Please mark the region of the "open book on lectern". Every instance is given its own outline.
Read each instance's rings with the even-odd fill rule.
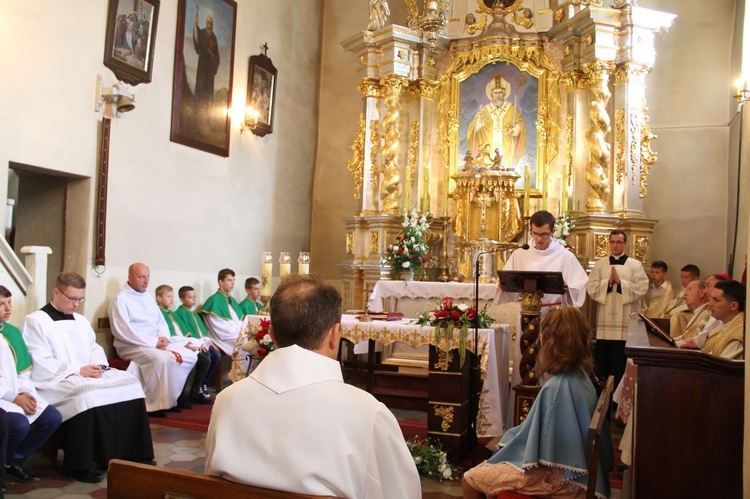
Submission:
[[[497,272],[499,279],[503,283],[505,291],[512,292],[531,292],[538,291],[547,294],[565,294],[565,285],[562,272],[538,271],[506,271],[502,270]]]
[[[641,313],[637,314],[643,321],[645,325],[647,332],[653,335],[658,337],[672,346],[676,346],[675,340],[667,333],[663,330],[652,320]]]

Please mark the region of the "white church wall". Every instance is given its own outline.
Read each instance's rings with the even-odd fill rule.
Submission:
[[[647,216],[659,220],[648,259],[664,259],[670,266],[670,279],[676,288],[680,287],[679,268],[689,263],[697,264],[704,274],[726,271],[728,153],[730,145],[729,123],[734,110],[730,104],[730,94],[732,90],[731,55],[736,0],[718,0],[711,3],[710,14],[702,3],[677,0],[640,0],[638,6],[674,13],[678,15],[669,31],[655,40],[657,55],[654,69],[647,77],[647,102],[652,130],[659,138],[651,143],[660,158],[651,171],[644,207]]]
[[[230,157],[224,158],[169,142],[177,8],[178,0],[161,0],[152,83],[134,87],[137,109],[112,122],[107,233],[107,267],[102,277],[85,276],[89,281],[87,317],[101,316],[107,300],[122,284],[129,263],[143,261],[151,266],[154,286],[164,280],[175,287],[194,281],[213,290],[218,269],[231,266],[240,276],[259,275],[262,251],[298,253],[309,249],[312,183],[316,145],[322,11],[323,0],[301,2],[290,0],[245,0],[238,2],[233,83]],[[102,64],[107,2],[19,0],[4,0],[0,6],[0,63],[7,70],[0,82],[0,193],[5,194],[9,161],[90,177],[96,174],[97,116],[93,110],[95,76],[102,73],[105,86],[116,82],[111,72]],[[268,43],[270,56],[278,70],[277,95],[273,134],[260,138],[248,132],[239,134],[239,118],[244,108],[249,56],[258,54],[263,43]],[[87,262],[92,262],[93,234],[85,234],[89,251]]]

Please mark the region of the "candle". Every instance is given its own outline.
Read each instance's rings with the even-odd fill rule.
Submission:
[[[280,280],[282,280],[291,273],[291,267],[290,252],[281,252],[279,260],[280,264],[279,269],[279,274]]]
[[[279,265],[279,275],[281,281],[291,273],[291,264],[289,263],[283,263]]]
[[[261,276],[261,295],[264,297],[270,297],[272,293],[272,284],[273,264],[270,250],[263,253]]]
[[[298,274],[303,275],[309,274],[310,255],[309,252],[300,252],[298,258]]]
[[[298,272],[300,275],[304,275],[309,274],[309,264],[307,263],[300,263]]]

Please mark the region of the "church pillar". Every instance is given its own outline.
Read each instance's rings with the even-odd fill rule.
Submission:
[[[381,145],[380,120],[380,108],[383,92],[379,81],[367,78],[360,83],[359,90],[363,93],[365,111],[362,120],[359,125],[363,135],[363,166],[361,186],[361,215],[375,214],[379,212],[378,192],[380,171],[378,161]]]
[[[608,139],[608,135],[611,131],[610,118],[607,108],[611,94],[609,88],[610,62],[596,60],[583,66],[583,72],[589,76],[589,88],[591,95],[589,106],[589,129],[586,133],[586,141],[588,146],[589,154],[586,170],[586,179],[590,188],[586,201],[586,212],[590,214],[606,214],[611,193],[610,181],[608,173],[611,155],[611,149]]]

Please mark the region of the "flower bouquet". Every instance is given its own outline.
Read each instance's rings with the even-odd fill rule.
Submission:
[[[262,317],[259,324],[248,323],[247,328],[240,331],[232,355],[232,364],[229,375],[230,379],[235,382],[245,378],[249,370],[253,357],[258,357],[263,358],[278,347],[273,342],[270,335],[270,320]]]
[[[571,232],[575,226],[576,221],[576,217],[574,217],[570,211],[568,213],[558,216],[555,222],[555,229],[552,237],[562,246],[567,249],[572,250],[573,248],[566,241]]]
[[[433,443],[429,438],[425,439],[418,436],[414,436],[406,442],[419,472],[421,474],[440,481],[447,480],[453,480],[459,477],[454,476],[455,470],[452,465],[448,462],[446,452],[442,450],[439,443]]]
[[[454,329],[459,329],[459,347],[460,365],[463,366],[465,360],[468,329],[474,326],[474,322],[478,317],[478,328],[489,328],[494,323],[494,319],[487,314],[488,304],[479,312],[472,306],[464,304],[455,304],[452,298],[444,298],[437,309],[424,312],[417,320],[418,325],[427,325],[435,327],[435,344],[439,346],[443,331],[447,333],[449,342]]]
[[[270,333],[270,319],[260,319],[260,323],[254,338],[250,337],[248,341],[242,345],[241,349],[244,351],[262,358],[266,357],[269,353],[277,348],[272,339]]]
[[[414,208],[410,213],[405,213],[402,225],[402,230],[396,239],[396,243],[388,246],[381,262],[392,267],[394,277],[398,277],[407,272],[414,272],[423,266],[428,260],[428,247],[425,240],[425,236],[429,228],[431,217],[429,213],[420,216]]]

